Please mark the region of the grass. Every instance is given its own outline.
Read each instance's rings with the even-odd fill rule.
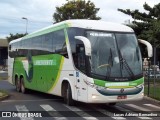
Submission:
[[[0,99],[5,97],[9,95],[8,94],[6,91],[2,90],[0,90]]]
[[[155,86],[154,85],[154,79],[152,78],[150,78],[149,81],[150,90],[149,91],[149,97],[159,100],[160,100],[160,78],[155,79]],[[147,95],[148,97],[148,78],[146,78],[145,81],[145,87],[144,91],[145,95]]]

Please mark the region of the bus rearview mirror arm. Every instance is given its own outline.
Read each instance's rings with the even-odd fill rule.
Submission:
[[[148,57],[152,57],[153,55],[153,49],[151,44],[147,41],[140,39],[138,39],[139,42],[143,44],[147,47]]]
[[[84,44],[85,49],[85,53],[87,56],[91,56],[91,44],[89,40],[90,39],[85,38],[87,37],[81,36],[75,36],[75,39],[82,41]]]

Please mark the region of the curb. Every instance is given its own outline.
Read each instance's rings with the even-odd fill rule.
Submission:
[[[0,77],[0,80],[8,80],[8,77]]]
[[[0,97],[0,101],[1,101],[8,98],[9,96],[9,94],[7,94],[5,95]]]
[[[155,102],[159,104],[160,104],[160,101],[157,100],[149,97],[148,96],[144,96],[144,99],[151,100],[149,101]]]

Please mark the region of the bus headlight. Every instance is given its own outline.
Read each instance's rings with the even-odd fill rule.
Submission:
[[[92,94],[92,99],[96,99],[98,96],[94,94]]]
[[[84,81],[87,85],[91,87],[99,90],[106,89],[106,87],[96,85],[93,83],[87,82],[89,81],[84,80]]]

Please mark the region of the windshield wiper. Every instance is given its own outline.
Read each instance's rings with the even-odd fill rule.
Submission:
[[[139,55],[138,51],[139,53],[138,48],[139,47],[136,47],[136,53],[138,61],[140,60]]]
[[[122,56],[122,55],[119,49],[118,48],[120,62],[121,75],[122,75],[122,71],[123,67],[124,66],[131,77],[134,77],[134,74],[126,61]]]
[[[106,79],[109,79],[111,75],[111,68],[113,65],[113,60],[112,49],[110,47],[110,55],[108,59],[108,64],[111,66],[107,67]],[[111,62],[111,63],[110,64],[110,62]]]

